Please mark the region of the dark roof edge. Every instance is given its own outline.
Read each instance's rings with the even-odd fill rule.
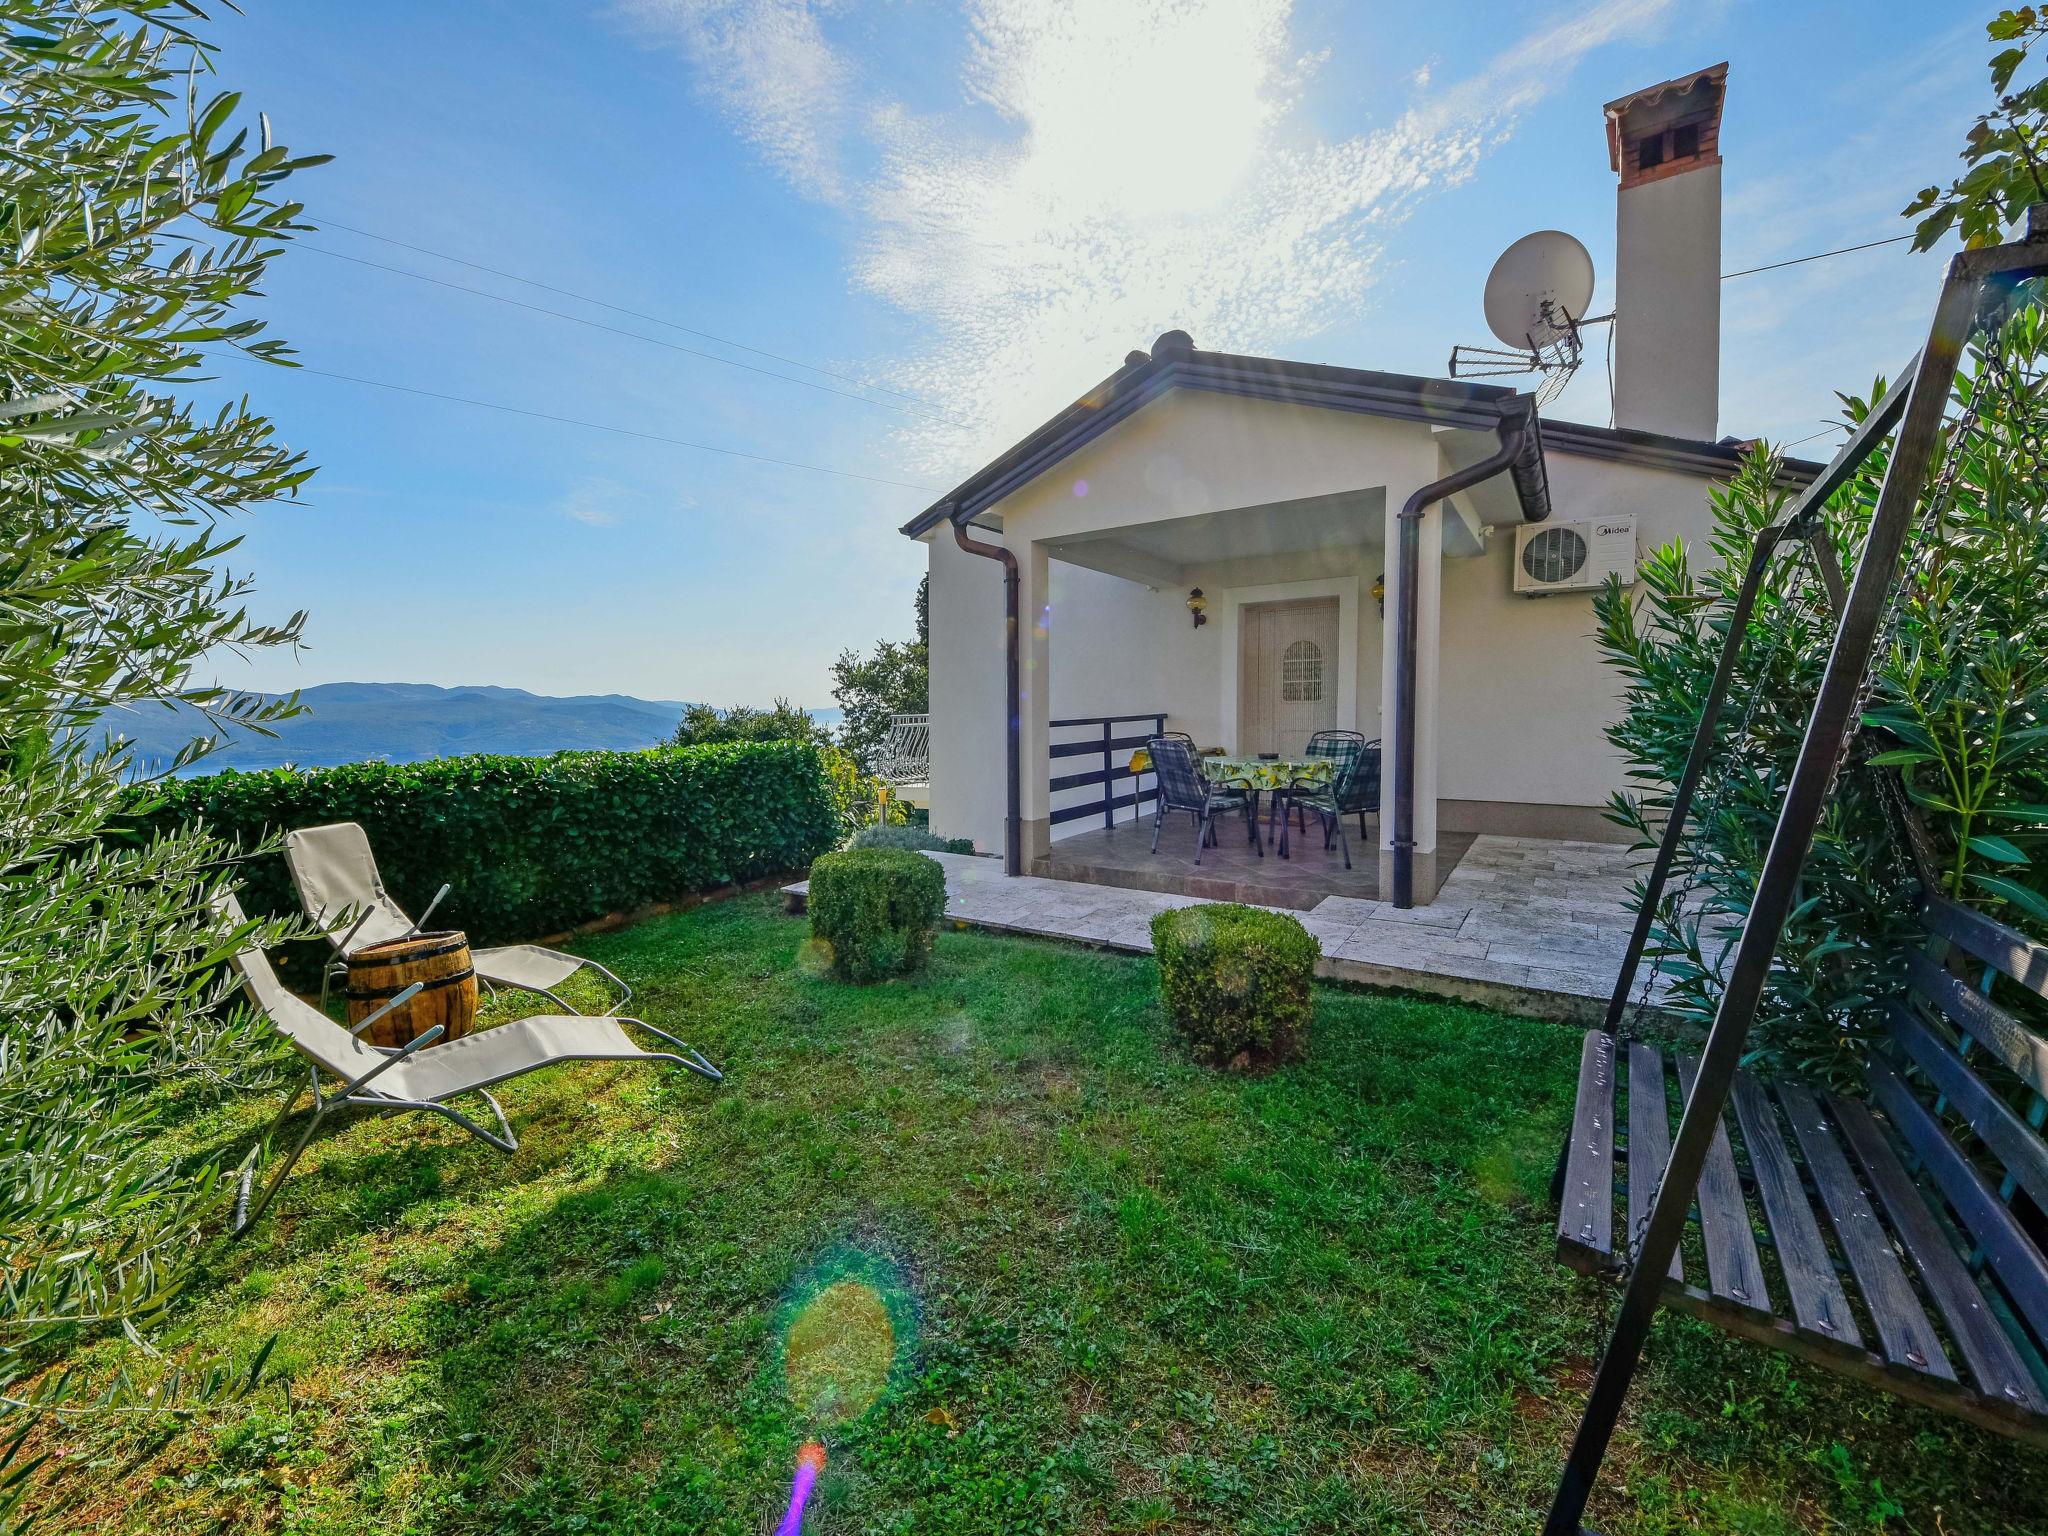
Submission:
[[[1535,421],[1533,402],[1527,394],[1496,386],[1250,356],[1196,351],[1183,332],[1167,332],[1148,353],[1133,352],[1118,371],[901,527],[904,534],[917,538],[948,517],[970,518],[1011,494],[1170,389],[1189,388],[1445,426],[1493,430],[1508,416],[1525,412]],[[1710,476],[1731,475],[1747,450],[1740,445],[1667,437],[1659,434],[1552,421],[1541,424],[1511,472],[1526,514],[1539,519],[1548,505],[1544,449]],[[1784,479],[1800,486],[1820,472],[1820,465],[1787,459]]]
[[[1632,429],[1550,420],[1545,423],[1545,445],[1554,452],[1714,477],[1732,475],[1747,457],[1753,445],[1752,441],[1728,440],[1709,442]],[[1799,489],[1819,475],[1824,466],[1811,460],[1782,458],[1778,482]]]

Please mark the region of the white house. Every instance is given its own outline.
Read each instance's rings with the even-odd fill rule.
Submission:
[[[1703,549],[1710,522],[1706,489],[1737,466],[1744,445],[1717,437],[1721,174],[1718,141],[1725,64],[1622,97],[1605,108],[1611,161],[1619,176],[1614,332],[1616,428],[1540,419],[1532,394],[1464,382],[1204,351],[1172,330],[904,527],[930,548],[930,807],[933,828],[1006,853],[1012,874],[1051,868],[1056,839],[1104,827],[1100,785],[1062,785],[1107,758],[1054,752],[1054,744],[1142,738],[1156,714],[1200,743],[1242,752],[1296,750],[1317,727],[1352,728],[1384,741],[1378,891],[1401,905],[1431,899],[1464,832],[1595,840],[1617,836],[1599,810],[1624,777],[1603,732],[1617,708],[1617,679],[1598,657],[1589,589],[1530,598],[1516,587],[1564,571],[1633,524],[1635,548],[1681,539]],[[1518,550],[1530,525],[1563,530]],[[1787,476],[1803,482],[1818,466],[1792,463]]]

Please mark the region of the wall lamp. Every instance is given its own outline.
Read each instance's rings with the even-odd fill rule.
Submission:
[[[1205,610],[1208,602],[1201,589],[1198,587],[1191,590],[1186,600],[1186,605],[1192,616],[1193,627],[1200,628],[1207,622]]]

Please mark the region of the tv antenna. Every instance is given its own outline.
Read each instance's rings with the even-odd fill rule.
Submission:
[[[1484,289],[1484,312],[1490,329],[1502,347],[1454,345],[1449,368],[1451,378],[1497,377],[1534,372],[1544,375],[1534,392],[1539,405],[1547,404],[1560,393],[1580,364],[1583,353],[1582,329],[1587,325],[1612,322],[1613,315],[1588,316],[1594,289],[1594,264],[1582,243],[1564,231],[1546,230],[1529,234],[1512,243],[1495,262]]]

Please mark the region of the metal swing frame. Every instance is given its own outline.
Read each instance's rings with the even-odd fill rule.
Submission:
[[[1544,1527],[1545,1536],[1581,1536],[1584,1513],[1659,1305],[1663,1278],[1678,1247],[1717,1130],[1842,753],[1856,725],[1862,686],[1873,657],[1929,466],[1939,445],[1957,369],[1966,346],[1982,325],[1987,299],[2048,271],[2048,208],[2036,207],[2025,241],[1958,254],[1949,265],[1926,342],[1902,379],[1850,438],[1787,516],[1761,533],[1732,611],[1730,629],[1672,805],[1606,1019],[1611,1029],[1622,1017],[1713,741],[1751,611],[1773,556],[1788,539],[1806,539],[1818,558],[1839,621],[1754,894],[1659,1186],[1632,1261],[1613,1331],[1598,1368]],[[1840,574],[1820,511],[1896,424],[1897,436],[1851,585],[1840,590]]]

